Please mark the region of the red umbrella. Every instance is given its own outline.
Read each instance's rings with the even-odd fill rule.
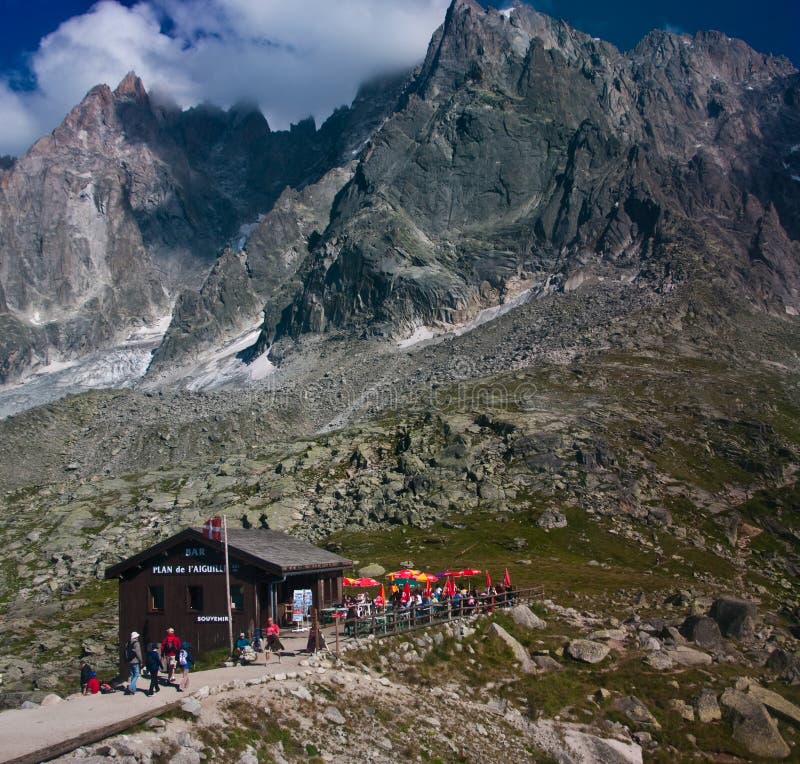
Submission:
[[[394,572],[387,574],[387,576],[390,580],[394,580],[396,578],[412,579],[420,574],[420,570],[408,569],[402,569],[402,570]]]
[[[488,569],[485,574],[485,580],[487,591],[491,588],[491,579]]]
[[[380,591],[376,598],[375,597],[374,604],[378,607],[383,607],[386,601],[385,598],[384,584],[380,584]]]
[[[425,582],[426,585],[425,590],[425,594],[428,596],[432,595],[431,578],[427,578]]]
[[[374,579],[366,577],[361,577],[363,578],[356,579],[353,585],[360,587],[366,587],[381,586],[381,583]]]
[[[343,581],[344,586],[353,587],[364,587],[379,586],[382,584],[374,579],[370,578],[363,578],[354,579],[345,577]]]
[[[454,581],[452,577],[449,577],[445,585],[443,592],[446,596],[451,597],[455,595],[456,589]]]
[[[469,577],[479,575],[482,571],[478,569],[469,568],[465,568],[460,571],[455,575],[460,576],[464,576]]]
[[[406,581],[401,594],[401,603],[408,603],[410,599],[411,593],[410,586],[408,581]]]
[[[508,587],[512,584],[510,575],[508,569],[506,568],[502,583],[504,587]]]
[[[460,571],[446,570],[437,574],[438,578],[445,578],[451,576],[460,576]]]

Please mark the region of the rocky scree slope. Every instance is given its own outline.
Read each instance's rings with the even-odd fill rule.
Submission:
[[[454,340],[374,358],[365,371],[350,342],[322,342],[314,375],[290,377],[286,394],[264,388],[254,395],[100,392],[71,397],[1,423],[3,543],[9,554],[0,569],[3,645],[0,664],[7,690],[57,687],[64,640],[102,665],[114,666],[113,585],[98,582],[106,565],[118,561],[133,534],[158,539],[222,511],[244,527],[266,525],[336,546],[353,559],[377,560],[385,566],[416,558],[447,566],[466,549],[500,564],[536,559],[535,576],[520,563],[514,575],[557,591],[585,588],[592,597],[633,582],[666,598],[674,586],[702,586],[719,593],[735,582],[736,591],[786,609],[786,623],[797,625],[800,603],[794,582],[800,561],[796,541],[797,468],[800,463],[796,371],[784,371],[739,348],[726,359],[664,351],[662,342],[642,348],[644,334],[599,353],[563,349],[568,335],[557,334],[538,345],[520,327],[568,327],[565,314],[536,315],[549,301],[544,299]],[[770,342],[788,359],[798,341],[776,317],[771,335],[759,324],[738,327],[756,348]],[[317,425],[354,401],[361,421],[321,435]],[[581,317],[591,316],[579,290],[551,300],[560,310],[571,303]],[[590,581],[580,572],[592,559],[611,568],[588,568]],[[373,365],[387,374],[376,389]],[[26,652],[32,642],[39,646],[35,661]],[[733,331],[717,344],[733,344]]]
[[[456,0],[432,40],[424,64],[405,91],[400,107],[375,135],[354,176],[336,200],[328,230],[313,252],[315,259],[302,288],[277,329],[279,339],[336,327],[403,337],[419,326],[452,326],[474,315],[477,310],[532,286],[565,289],[603,279],[634,281],[659,294],[690,280],[708,280],[730,288],[758,309],[794,317],[800,309],[800,253],[798,235],[800,144],[800,78],[788,61],[758,54],[743,43],[709,31],[690,38],[655,31],[627,54],[520,4],[509,14],[486,10],[470,0]]]

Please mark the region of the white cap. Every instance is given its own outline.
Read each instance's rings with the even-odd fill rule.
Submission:
[[[134,631],[132,632],[131,633],[131,640],[137,639],[140,636],[138,632]]]

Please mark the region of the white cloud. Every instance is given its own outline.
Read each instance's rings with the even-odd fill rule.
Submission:
[[[196,0],[144,0],[129,9],[112,0],[102,0],[84,15],[71,18],[42,40],[31,61],[38,83],[35,92],[14,92],[0,78],[0,153],[19,154],[42,134],[54,128],[73,105],[94,85],[104,82],[114,87],[131,68],[141,76],[147,88],[167,93],[184,108],[207,100],[225,107],[244,97],[258,102],[273,128],[283,128],[311,114],[319,123],[336,107],[351,101],[360,82],[381,71],[411,66],[423,58],[431,33],[443,20],[448,0]]]

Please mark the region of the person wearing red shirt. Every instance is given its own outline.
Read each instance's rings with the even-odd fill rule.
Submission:
[[[162,658],[166,664],[167,675],[167,683],[172,684],[177,663],[177,657],[181,647],[181,640],[175,635],[174,628],[167,628],[167,633],[161,644],[161,652]]]
[[[279,635],[279,629],[278,625],[274,623],[272,618],[268,617],[264,632],[266,640],[265,661],[269,660],[271,653],[273,650],[278,654],[279,663],[281,659],[281,651],[285,649],[280,640]]]

